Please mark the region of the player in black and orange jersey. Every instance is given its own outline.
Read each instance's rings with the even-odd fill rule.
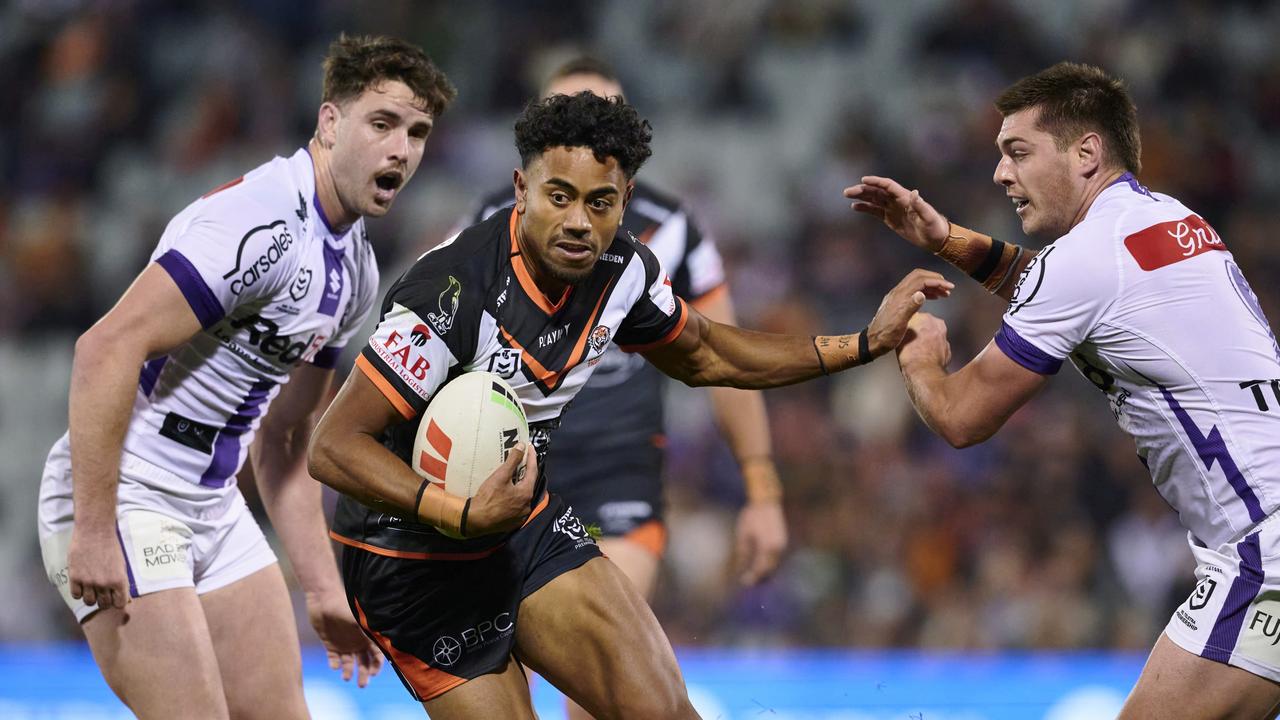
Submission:
[[[651,600],[667,534],[663,516],[664,377],[638,354],[624,352],[615,345],[605,352],[590,379],[563,417],[546,465],[555,480],[555,491],[586,525],[599,527],[601,549]],[[755,584],[775,571],[788,539],[781,505],[782,489],[772,457],[768,424],[760,392],[712,387],[710,398],[716,421],[742,472],[746,500],[736,520],[736,553],[743,583]],[[715,244],[681,202],[638,178],[620,228],[636,237],[658,257],[671,277],[673,291],[711,321],[737,324],[722,261]],[[541,96],[589,91],[604,97],[624,96],[617,74],[604,62],[591,56],[577,56],[559,66],[548,78]],[[476,224],[516,202],[509,182],[489,194],[464,225]]]
[[[508,377],[530,420],[533,446],[543,452],[562,409],[586,382],[610,342],[637,353],[686,384],[763,388],[791,384],[864,363],[898,346],[910,317],[928,297],[946,296],[952,285],[937,274],[917,269],[887,295],[871,324],[860,333],[814,338],[756,333],[712,322],[677,298],[657,256],[619,228],[637,169],[649,155],[650,127],[625,101],[583,93],[531,103],[515,126],[522,166],[513,172],[517,202],[423,256],[391,289],[382,305],[382,320],[341,391],[318,425],[309,454],[312,475],[343,493],[332,536],[344,544],[343,572],[353,612],[433,718],[533,716],[523,665],[533,668],[595,717],[695,718],[671,648],[646,602],[615,565],[604,558],[579,520],[548,487],[530,447],[525,449],[525,473],[517,472],[518,452],[489,477],[471,500],[450,495],[411,470],[414,423],[437,388],[463,371],[488,370]]]

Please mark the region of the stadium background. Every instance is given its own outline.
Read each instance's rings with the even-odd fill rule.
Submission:
[[[169,217],[207,190],[305,142],[314,127],[323,52],[337,32],[390,32],[421,44],[460,89],[457,103],[437,124],[421,168],[388,218],[369,224],[386,281],[393,279],[515,167],[511,122],[546,72],[578,49],[592,51],[616,65],[630,99],[655,125],[654,156],[641,174],[684,196],[721,245],[744,326],[803,334],[856,330],[869,319],[884,292],[913,266],[944,269],[866,217],[854,216],[839,191],[865,173],[888,174],[915,188],[956,221],[1025,243],[1002,191],[991,184],[999,117],[990,101],[1010,81],[1064,58],[1098,63],[1127,79],[1138,104],[1144,143],[1144,184],[1183,199],[1220,230],[1273,318],[1280,317],[1280,257],[1267,246],[1280,221],[1280,52],[1272,41],[1280,25],[1280,6],[1263,0],[854,2],[827,0],[464,2],[13,0],[0,8],[0,478],[0,669],[0,716],[19,717],[101,716],[105,689],[78,644],[83,640],[43,574],[35,532],[35,496],[46,449],[65,430],[67,389],[74,338],[106,310],[144,263]],[[985,696],[1026,673],[1057,681],[1097,672],[1103,706],[1123,695],[1160,628],[1189,590],[1192,564],[1182,531],[1092,387],[1069,371],[982,447],[956,452],[928,433],[911,411],[891,359],[856,372],[766,394],[792,538],[790,553],[771,583],[743,590],[726,570],[734,515],[741,498],[731,459],[714,432],[703,393],[672,387],[669,470],[671,542],[655,608],[695,684],[769,674],[718,699],[722,716],[991,718],[1052,716],[1051,700]],[[948,320],[955,357],[968,359],[994,334],[1002,305],[967,284],[934,310]],[[332,717],[420,716],[388,671],[366,696],[325,684],[346,705],[384,696],[383,711],[355,704]],[[791,677],[826,678],[791,701],[769,696]],[[834,692],[822,710],[801,703]],[[307,679],[335,680],[310,663]]]

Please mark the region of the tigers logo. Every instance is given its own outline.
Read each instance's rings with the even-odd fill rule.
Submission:
[[[610,339],[610,331],[608,327],[603,325],[598,325],[592,332],[589,338],[588,343],[592,351],[596,353],[600,353],[604,351]]]
[[[414,346],[423,347],[431,336],[430,329],[424,324],[418,324],[412,329],[410,337],[410,341]]]
[[[438,311],[428,313],[427,319],[439,334],[445,334],[450,330],[459,306],[459,300],[462,287],[460,281],[453,276],[449,276],[449,285],[440,295],[438,301]]]

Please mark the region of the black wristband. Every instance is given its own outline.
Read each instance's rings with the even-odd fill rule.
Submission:
[[[986,256],[980,264],[969,276],[980,283],[985,283],[997,266],[1004,252],[1005,243],[992,237],[992,243]]]
[[[429,480],[424,479],[419,489],[416,494],[414,508],[414,515],[415,519],[420,518],[420,508],[421,502],[427,488],[430,484]]]
[[[870,351],[868,333],[869,325],[859,332],[858,351],[858,365],[869,363],[872,359]]]
[[[822,374],[827,377],[830,374],[819,349],[816,341],[818,336],[812,336],[812,341]]]
[[[466,531],[467,519],[471,502],[471,498],[469,497],[465,500],[459,523],[459,529],[458,534],[464,538],[466,537]]]

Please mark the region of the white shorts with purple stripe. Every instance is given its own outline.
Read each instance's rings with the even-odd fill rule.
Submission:
[[[1197,565],[1197,586],[1189,598],[1176,611],[1165,629],[1165,634],[1180,647],[1207,659],[1237,667],[1274,681],[1280,681],[1280,512],[1264,520],[1239,542],[1226,544],[1214,549],[1202,546],[1189,537]]]
[[[117,496],[117,538],[123,548],[132,598],[173,588],[192,587],[201,594],[225,587],[278,561],[237,488],[210,488],[188,481],[126,452],[122,457]],[[41,483],[38,508],[38,522],[42,557],[49,578],[80,622],[98,609],[70,596],[67,557],[73,521],[72,482],[69,457],[64,444],[58,444],[50,455]]]

